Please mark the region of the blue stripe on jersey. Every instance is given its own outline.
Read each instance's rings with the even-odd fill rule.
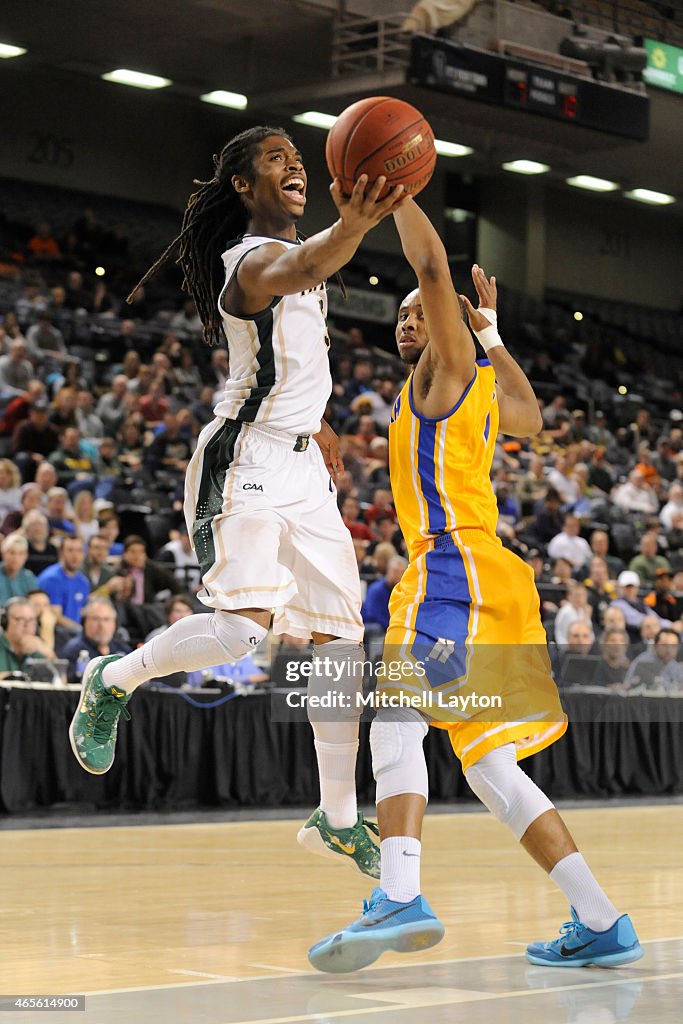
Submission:
[[[425,596],[418,609],[415,626],[416,638],[411,649],[412,655],[425,666],[427,683],[433,688],[458,679],[465,674],[467,653],[465,642],[467,638],[471,600],[468,581],[462,556],[449,533],[437,538],[438,548],[427,553],[425,561],[426,581]],[[438,640],[451,641],[438,648]]]
[[[435,448],[436,422],[421,420],[419,424],[418,445],[418,472],[421,489],[427,504],[428,520],[428,530],[433,533],[442,533],[446,527],[446,516],[435,484]]]
[[[487,443],[489,435],[490,429],[490,412],[486,418],[485,426],[483,435],[485,443]]]
[[[476,360],[477,365],[482,367],[491,366],[491,361],[487,358],[484,358]]]

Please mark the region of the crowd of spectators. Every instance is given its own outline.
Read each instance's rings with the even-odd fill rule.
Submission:
[[[69,678],[76,678],[82,652],[130,649],[184,610],[196,610],[199,568],[182,520],[183,478],[199,432],[209,420],[229,370],[226,348],[206,349],[194,303],[173,287],[136,291],[131,307],[122,300],[127,288],[94,275],[96,262],[112,267],[115,283],[134,276],[135,260],[121,227],[104,229],[88,210],[58,239],[45,222],[13,248],[0,242],[0,604],[28,599],[47,650],[69,661]],[[654,407],[636,395],[627,403],[610,384],[615,367],[606,365],[604,382],[596,378],[590,339],[544,331],[543,324],[521,325],[515,350],[536,388],[543,417],[543,432],[527,440],[498,437],[492,469],[500,540],[533,567],[558,682],[683,692],[683,671],[679,641],[683,609],[683,430],[678,369],[666,384],[638,366],[644,396],[650,386],[659,399]],[[363,619],[374,643],[387,627],[389,597],[407,562],[389,482],[387,435],[392,406],[406,372],[394,353],[374,342],[373,327],[329,324],[334,386],[325,416],[338,433],[346,471],[337,481],[339,507],[352,537],[363,587]],[[9,623],[30,606],[12,604],[4,635],[17,659]]]

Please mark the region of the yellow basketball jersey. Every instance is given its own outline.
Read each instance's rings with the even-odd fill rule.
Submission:
[[[413,399],[413,373],[409,378],[394,403],[389,430],[390,472],[392,489],[397,516],[411,559],[420,549],[425,539],[458,529],[481,529],[494,537],[498,517],[496,501],[490,480],[490,471],[498,428],[499,415],[495,389],[495,373],[488,359],[477,361],[474,376],[454,407],[443,418],[428,418],[416,412]]]

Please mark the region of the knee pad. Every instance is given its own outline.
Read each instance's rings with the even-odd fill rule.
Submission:
[[[515,746],[511,743],[493,751],[483,757],[466,771],[465,777],[472,790],[497,820],[507,825],[519,841],[535,819],[554,807],[551,801],[519,767],[516,760]]]
[[[387,798],[407,793],[418,793],[428,800],[428,776],[423,747],[424,738],[428,730],[428,724],[416,709],[401,709],[394,711],[381,709],[373,721],[370,732],[370,741],[374,777],[376,781],[376,804]]]
[[[238,613],[218,609],[214,612],[213,623],[216,638],[227,656],[226,660],[234,662],[254,651],[267,634],[267,630],[252,619]]]

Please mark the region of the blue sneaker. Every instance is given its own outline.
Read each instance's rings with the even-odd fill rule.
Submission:
[[[564,923],[560,929],[560,938],[545,943],[535,942],[527,946],[526,957],[530,963],[542,966],[577,967],[592,965],[609,967],[622,965],[640,959],[644,954],[629,916],[625,913],[606,931],[594,931],[580,921],[575,910],[571,907],[572,921]]]
[[[343,930],[333,933],[310,948],[308,952],[309,962],[318,970],[331,973],[345,973],[358,970],[371,964],[385,951],[412,952],[436,945],[443,937],[445,929],[422,896],[418,896],[409,903],[391,901],[382,888],[374,888],[369,901],[364,901],[364,908],[362,916]]]

